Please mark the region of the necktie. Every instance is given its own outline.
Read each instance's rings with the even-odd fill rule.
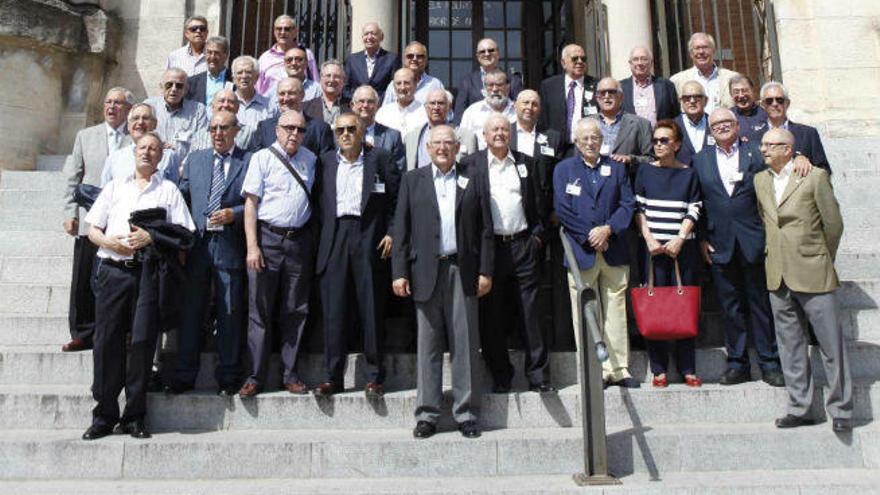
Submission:
[[[225,185],[225,180],[223,167],[225,159],[228,155],[218,155],[214,154],[215,158],[212,173],[212,180],[208,204],[207,212],[211,213],[219,209],[220,207],[222,193]]]
[[[120,139],[119,135],[120,135],[119,131],[110,131],[109,142],[111,151],[119,150]]]
[[[574,111],[575,101],[575,90],[577,83],[576,81],[571,81],[569,85],[569,90],[567,95],[566,104],[566,132],[565,137],[570,137],[571,133],[571,124]]]

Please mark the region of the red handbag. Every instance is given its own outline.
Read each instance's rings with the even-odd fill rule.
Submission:
[[[637,325],[641,335],[648,340],[677,340],[697,337],[698,332],[701,298],[701,286],[682,286],[678,261],[676,258],[674,263],[677,286],[663,287],[654,287],[653,257],[651,257],[648,267],[649,275],[647,287],[631,288],[632,305]]]

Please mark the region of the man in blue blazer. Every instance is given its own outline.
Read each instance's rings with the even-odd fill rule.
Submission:
[[[709,118],[710,128],[716,145],[708,145],[693,158],[693,165],[698,175],[703,196],[704,211],[698,230],[704,259],[710,266],[717,295],[724,317],[728,368],[719,381],[723,386],[751,381],[747,343],[751,339],[756,350],[764,381],[773,386],[784,386],[784,380],[781,372],[765,277],[764,262],[765,237],[763,224],[759,215],[753,177],[765,168],[761,154],[754,143],[739,143],[739,126],[736,116],[729,109],[715,109]]]
[[[486,74],[499,68],[500,53],[496,41],[490,38],[484,38],[478,42],[476,49],[476,57],[480,68],[470,73],[459,81],[454,109],[454,123],[458,126],[466,109],[473,104],[485,99],[486,95],[484,84],[484,78]],[[521,74],[512,71],[507,73],[509,83],[509,90],[508,97],[514,101],[523,87]]]
[[[626,293],[629,269],[629,257],[624,233],[630,225],[635,206],[626,166],[600,154],[603,137],[597,121],[593,119],[581,119],[575,127],[575,145],[577,149],[575,156],[565,159],[555,167],[553,177],[554,205],[556,213],[572,246],[581,277],[585,284],[596,292],[602,305],[603,323],[603,339],[608,347],[609,357],[603,364],[603,379],[606,385],[618,385],[624,387],[638,387],[639,383],[631,377],[628,367],[629,351],[626,310]],[[581,347],[581,327],[576,288],[569,277],[569,285],[576,342]]]
[[[658,120],[675,118],[681,112],[675,85],[667,79],[653,75],[653,55],[647,47],[637,46],[630,51],[629,64],[632,76],[619,81],[624,95],[622,107],[624,111],[635,114],[650,121],[653,127]],[[649,106],[653,98],[653,107]]]
[[[707,97],[701,84],[695,81],[691,81],[684,84],[682,88],[682,93],[680,97],[683,113],[677,116],[674,120],[681,130],[683,137],[681,146],[676,156],[677,161],[690,166],[693,155],[699,153],[707,145],[715,145],[714,139],[711,135],[708,124],[708,116],[705,112]]]
[[[357,88],[354,92],[351,103],[352,111],[358,118],[365,130],[364,141],[370,145],[388,151],[397,168],[402,175],[406,166],[405,150],[400,133],[396,130],[375,122],[375,117],[379,107],[379,96],[375,89],[368,85],[364,85]]]
[[[384,37],[384,33],[378,24],[374,22],[368,22],[362,26],[362,38],[364,50],[354,53],[347,58],[344,68],[347,80],[342,96],[346,99],[352,99],[355,89],[363,85],[368,85],[374,88],[379,96],[379,101],[383,100],[385,91],[393,79],[394,72],[402,66],[399,54],[389,52],[380,47]]]
[[[198,374],[201,345],[212,282],[217,322],[217,339],[218,362],[214,373],[220,394],[231,396],[239,390],[241,373],[240,352],[246,316],[245,238],[243,228],[244,200],[240,193],[251,154],[235,147],[234,140],[239,128],[236,116],[230,112],[220,111],[213,115],[209,127],[213,148],[193,152],[187,158],[179,188],[190,207],[197,231],[197,240],[187,259],[183,311],[178,336],[178,357],[174,380],[168,387],[170,392],[181,393],[193,388]]]
[[[262,121],[258,125],[252,148],[247,151],[253,152],[271,146],[276,140],[276,127],[281,113],[287,110],[302,111],[302,102],[304,95],[302,81],[294,78],[284,78],[277,84],[277,93],[279,113]],[[306,121],[306,133],[302,145],[317,156],[335,148],[332,132],[329,126],[322,120],[314,119],[304,116]]]
[[[831,171],[817,128],[788,120],[787,111],[791,102],[786,88],[779,82],[771,81],[763,85],[760,91],[761,99],[761,104],[768,116],[768,124],[760,135],[772,128],[782,127],[791,132],[795,138],[795,154],[806,157],[812,165],[825,169],[830,175]]]

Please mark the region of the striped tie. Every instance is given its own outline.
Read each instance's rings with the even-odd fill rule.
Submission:
[[[212,173],[212,180],[208,205],[207,212],[212,213],[220,208],[221,198],[223,192],[225,188],[225,180],[223,166],[226,158],[229,154],[220,155],[214,154],[215,158]]]

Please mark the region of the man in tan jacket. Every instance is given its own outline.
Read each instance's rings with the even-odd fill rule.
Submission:
[[[780,356],[789,398],[787,415],[776,420],[776,427],[787,428],[816,423],[816,419],[810,415],[813,391],[809,354],[809,342],[806,326],[799,315],[804,315],[812,325],[819,345],[828,385],[827,410],[833,421],[833,431],[850,431],[853,403],[851,374],[849,368],[847,351],[839,322],[839,310],[834,294],[839,283],[833,263],[843,231],[843,223],[827,171],[815,167],[805,178],[793,174],[794,136],[782,128],[769,130],[762,139],[761,152],[769,168],[757,174],[754,179],[760,214],[765,225],[767,248],[765,267]]]

